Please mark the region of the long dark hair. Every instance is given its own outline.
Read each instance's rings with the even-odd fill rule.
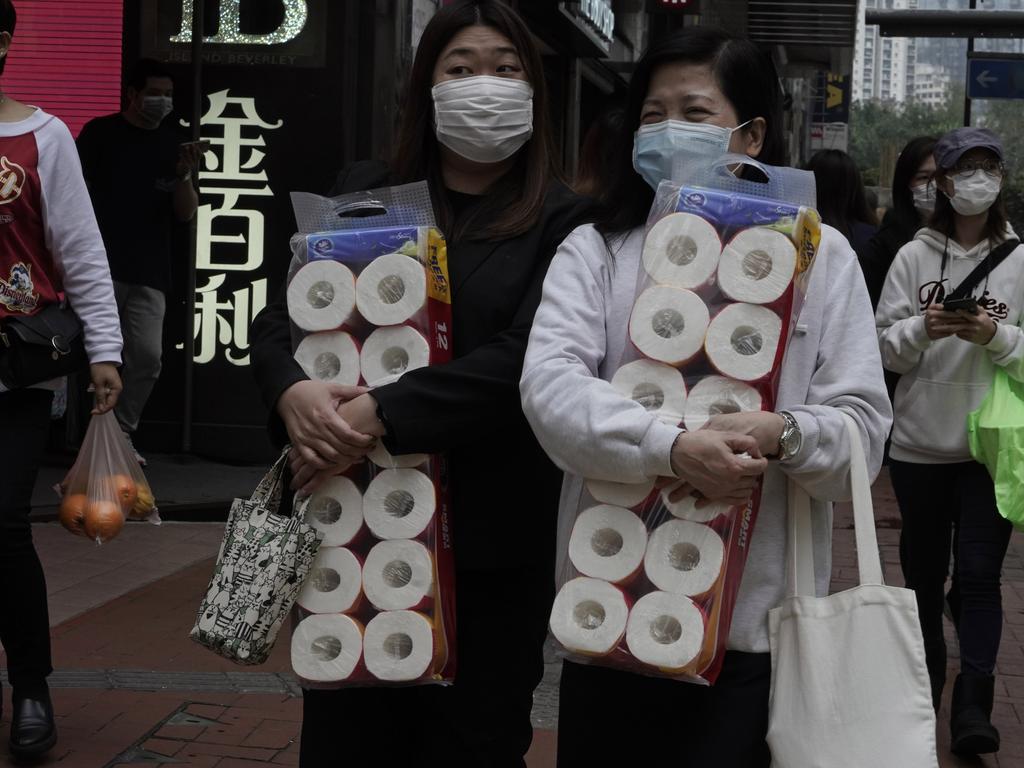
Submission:
[[[937,139],[930,136],[919,136],[910,140],[902,150],[896,163],[892,180],[892,208],[886,215],[884,223],[895,225],[899,230],[904,241],[910,241],[921,226],[921,217],[914,204],[913,195],[910,189],[910,182],[926,159],[933,154]]]
[[[510,7],[497,0],[464,0],[439,10],[427,25],[420,40],[411,72],[399,124],[397,147],[391,166],[397,182],[408,182],[426,179],[430,186],[438,223],[449,238],[457,239],[472,231],[473,237],[502,239],[518,235],[530,229],[539,218],[549,180],[559,177],[554,164],[548,117],[548,100],[540,53],[525,23]],[[527,79],[533,88],[533,135],[517,154],[513,167],[489,189],[484,201],[467,217],[455,222],[452,207],[446,194],[441,170],[440,149],[435,135],[432,97],[433,71],[440,54],[458,32],[475,24],[490,27],[509,39],[517,50]],[[487,222],[483,227],[475,226],[476,222]]]
[[[867,204],[863,182],[859,170],[851,157],[845,152],[835,149],[825,149],[814,154],[804,168],[814,173],[817,190],[817,207],[823,221],[839,230],[848,239],[852,238],[855,223],[862,222],[873,226],[877,225],[876,215]]]
[[[758,159],[770,165],[784,165],[786,158],[782,129],[782,94],[774,66],[769,56],[748,40],[716,27],[699,26],[684,28],[655,43],[644,53],[631,77],[624,118],[615,143],[615,151],[606,179],[598,228],[605,233],[623,232],[644,223],[655,193],[633,168],[632,159],[634,135],[640,124],[642,103],[647,96],[653,72],[661,65],[676,62],[710,65],[718,86],[738,115],[738,125],[761,116],[766,122],[765,139]]]
[[[937,168],[935,179],[937,190],[935,208],[928,225],[932,229],[937,231],[952,239],[955,234],[955,221],[956,213],[949,199],[939,186],[953,168]],[[986,223],[982,231],[982,237],[988,240],[990,247],[994,247],[1005,239],[1008,220],[1002,190],[987,211]]]

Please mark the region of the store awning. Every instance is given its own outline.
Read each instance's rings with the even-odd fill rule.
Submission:
[[[857,21],[857,0],[748,0],[748,36],[755,41],[763,44],[854,46]]]

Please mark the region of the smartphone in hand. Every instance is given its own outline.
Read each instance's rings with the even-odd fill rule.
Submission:
[[[960,310],[966,311],[970,314],[976,314],[978,310],[978,305],[975,297],[965,297],[956,299],[943,301],[943,309],[948,312],[954,312]]]

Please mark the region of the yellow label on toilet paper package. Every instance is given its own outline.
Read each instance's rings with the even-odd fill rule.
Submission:
[[[790,237],[797,249],[796,275],[802,274],[809,268],[820,243],[821,235],[821,220],[817,211],[808,207],[801,207],[795,217],[787,216],[768,226]]]
[[[426,261],[429,278],[428,291],[430,298],[447,304],[451,304],[450,286],[448,275],[446,242],[442,234],[436,229],[431,227],[426,230]]]

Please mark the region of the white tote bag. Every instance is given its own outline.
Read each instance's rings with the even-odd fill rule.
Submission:
[[[854,420],[844,413],[851,447],[851,476],[860,585],[826,598],[815,597],[809,496],[801,487],[789,480],[789,537],[787,553],[787,598],[769,613],[772,666],[768,739],[774,768],[937,768],[934,714],[914,591],[884,585],[877,545],[869,484],[862,443]]]

